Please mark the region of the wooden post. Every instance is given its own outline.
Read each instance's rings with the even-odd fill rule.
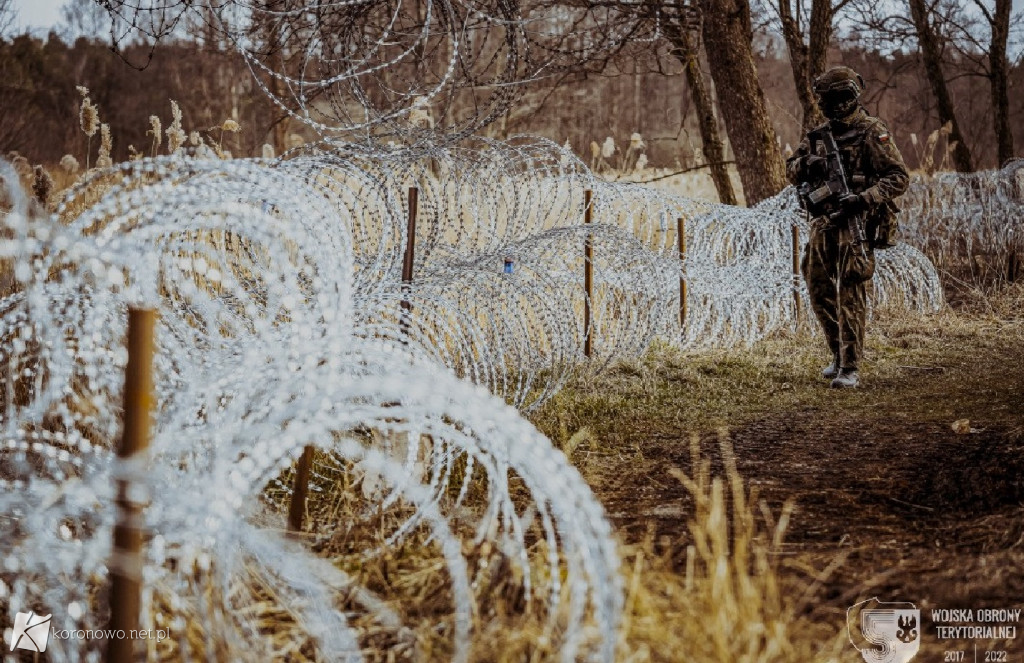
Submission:
[[[584,286],[585,290],[584,313],[584,356],[590,357],[593,349],[592,326],[592,316],[591,303],[593,296],[593,238],[588,229],[585,239],[584,254]],[[584,222],[588,227],[592,221],[592,191],[588,189],[584,191],[585,196],[584,200],[585,204]]]
[[[110,565],[111,584],[110,599],[110,631],[124,631],[124,638],[108,637],[107,663],[129,663],[137,660],[135,649],[138,640],[132,636],[138,632],[140,619],[142,570],[141,552],[143,536],[142,510],[144,505],[140,503],[130,477],[117,479],[117,520],[113,532],[113,561]],[[124,420],[118,455],[121,460],[139,459],[146,453],[149,444],[151,412],[154,404],[152,368],[154,349],[155,310],[130,309],[128,323],[128,355],[124,395]]]
[[[407,240],[403,260],[402,272],[403,294],[401,305],[403,311],[401,321],[402,332],[407,335],[409,324],[408,316],[413,304],[408,300],[409,288],[413,278],[414,254],[415,245],[416,223],[418,208],[418,187],[410,187],[408,194]]]
[[[679,283],[680,297],[680,307],[679,318],[681,331],[684,329],[687,315],[687,282],[681,271]],[[680,216],[677,220],[677,236],[678,252],[681,269],[685,259],[686,248],[685,229],[685,220]]]
[[[411,283],[413,275],[414,253],[416,225],[416,221],[418,208],[418,187],[410,187],[408,195],[407,239],[403,262],[402,275],[403,283]]]
[[[794,223],[791,227],[792,247],[793,294],[795,309],[795,317],[798,323],[802,317],[799,287],[801,275],[800,268],[800,246],[799,229],[798,225]]]
[[[308,493],[308,487],[313,455],[313,447],[306,445],[299,459],[293,483],[293,488],[288,517],[288,532],[297,533],[302,531]]]

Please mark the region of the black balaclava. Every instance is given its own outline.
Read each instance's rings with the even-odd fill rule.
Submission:
[[[826,118],[833,121],[842,122],[852,116],[859,108],[859,97],[863,90],[863,79],[853,70],[847,67],[834,67],[823,74],[814,81],[814,91],[817,97],[818,104]]]

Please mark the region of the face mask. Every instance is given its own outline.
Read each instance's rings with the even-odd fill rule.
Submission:
[[[857,91],[853,86],[840,88],[836,90],[830,90],[825,92],[818,97],[819,106],[826,117],[831,120],[838,120],[847,116],[855,110],[857,106],[858,96]]]

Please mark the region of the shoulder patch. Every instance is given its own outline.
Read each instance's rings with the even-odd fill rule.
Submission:
[[[891,138],[889,133],[885,132],[878,135],[877,139],[881,143],[885,144],[890,142]]]

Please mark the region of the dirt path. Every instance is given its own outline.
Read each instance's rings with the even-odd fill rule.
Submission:
[[[814,617],[844,623],[846,607],[876,594],[883,601],[912,601],[923,611],[923,648],[940,661],[945,643],[938,642],[929,615],[931,608],[1024,608],[1024,347],[1014,320],[943,323],[941,318],[923,326],[910,320],[893,323],[875,333],[864,388],[849,392],[832,392],[815,376],[822,359],[799,338],[786,338],[743,352],[711,357],[665,356],[612,372],[554,405],[561,432],[587,425],[595,441],[572,455],[602,501],[625,544],[651,537],[661,549],[683,550],[688,537],[687,518],[693,507],[682,485],[669,473],[672,466],[690,472],[689,436],[697,431],[716,471],[722,471],[716,429],[727,426],[740,473],[777,515],[788,500],[796,504],[782,554],[782,571],[810,582],[825,569],[833,566],[806,611]],[[1024,662],[1024,632],[1016,640],[987,644],[1008,650],[1011,663]],[[954,433],[952,423],[969,418],[969,433]]]

